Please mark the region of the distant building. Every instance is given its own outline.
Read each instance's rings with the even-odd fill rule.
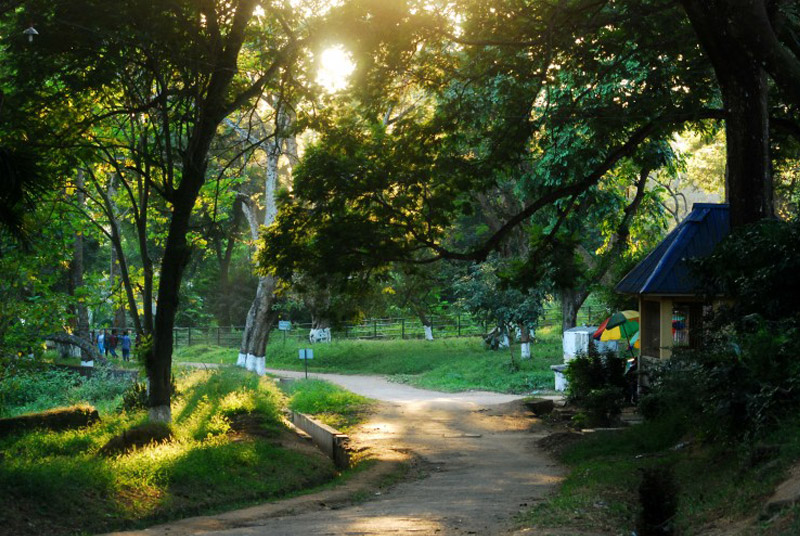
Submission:
[[[704,301],[700,293],[700,284],[691,272],[687,259],[707,257],[719,242],[730,233],[728,204],[694,203],[692,210],[676,228],[640,263],[619,282],[615,289],[620,293],[636,295],[639,299],[641,356],[653,358],[670,358],[673,346],[680,345],[695,347],[699,345],[705,308],[713,305]]]

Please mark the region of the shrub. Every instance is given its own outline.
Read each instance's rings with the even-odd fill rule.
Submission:
[[[568,364],[565,374],[569,382],[567,395],[569,400],[585,410],[586,425],[605,426],[614,421],[621,411],[622,406],[627,396],[627,382],[625,376],[625,370],[626,360],[609,351],[601,355],[596,350],[594,345],[590,345],[589,354],[580,354]]]
[[[134,411],[143,410],[147,408],[148,397],[146,384],[143,382],[134,382],[126,389],[122,396],[122,408],[126,411]]]

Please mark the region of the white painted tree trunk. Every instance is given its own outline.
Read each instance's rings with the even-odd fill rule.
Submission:
[[[424,328],[425,340],[432,341],[434,340],[432,329],[432,325],[424,325],[423,328]]]
[[[310,329],[309,336],[309,343],[328,343],[332,341],[331,331],[329,327],[323,328],[314,328]]]
[[[521,360],[531,359],[531,332],[530,328],[526,325],[521,323],[517,325],[517,330],[521,344]]]
[[[500,339],[500,341],[498,345],[499,348],[508,348],[510,345],[510,341],[507,333],[503,333]]]
[[[237,364],[260,375],[264,375],[266,370],[266,347],[273,324],[278,314],[272,310],[275,299],[276,281],[272,276],[259,277],[256,295],[249,310],[242,338]],[[275,222],[277,215],[276,195],[279,175],[279,162],[282,147],[287,143],[282,131],[288,126],[289,119],[280,106],[276,109],[278,130],[265,149],[267,154],[266,171],[264,186],[264,216],[261,224],[268,226]],[[242,208],[249,226],[251,240],[255,243],[258,239],[258,221],[255,208],[250,203],[244,202]]]
[[[149,420],[153,422],[164,422],[168,423],[171,422],[171,409],[169,405],[164,405],[160,406],[149,407]]]

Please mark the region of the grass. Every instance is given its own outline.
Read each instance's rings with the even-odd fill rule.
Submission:
[[[326,381],[311,379],[307,380],[298,380],[282,384],[281,387],[289,398],[288,407],[295,411],[311,415],[323,422],[343,432],[347,432],[355,426],[363,422],[374,402],[365,397],[352,393]]]
[[[519,362],[519,345],[511,346],[520,370],[511,370],[509,349],[487,351],[479,337],[432,340],[349,340],[313,345],[314,359],[309,362],[309,371],[385,375],[396,381],[424,388],[453,392],[478,389],[502,392],[519,393],[553,389],[553,374],[549,367],[562,362],[560,334],[555,328],[545,328],[537,332],[538,339],[532,346],[532,359]],[[295,370],[302,370],[303,365],[298,356],[298,349],[310,345],[287,341],[276,340],[267,347],[267,367]],[[231,364],[236,362],[238,350],[218,347],[194,346],[178,350],[175,357],[176,361],[194,361]]]
[[[97,532],[142,526],[164,520],[282,497],[330,480],[336,475],[332,463],[322,456],[312,457],[279,446],[278,438],[285,430],[278,415],[286,399],[271,380],[236,370],[184,372],[177,379],[179,394],[173,408],[172,443],[144,447],[122,455],[107,457],[98,454],[102,446],[114,437],[146,420],[145,412],[122,412],[101,414],[101,422],[86,429],[57,432],[37,431],[17,434],[0,439],[0,501],[4,506],[4,527],[15,534],[69,534],[81,531]],[[231,431],[236,417],[242,415],[258,421],[268,437],[238,437]]]
[[[109,373],[99,371],[91,378],[82,378],[74,372],[62,369],[41,369],[35,368],[6,378],[0,384],[0,417],[7,417],[59,407],[82,403],[91,404],[103,414],[114,412],[121,407],[123,394],[130,384],[130,379],[116,378]]]
[[[746,448],[721,445],[694,445],[678,450],[671,449],[683,439],[680,434],[684,427],[678,422],[647,423],[619,432],[597,432],[562,450],[558,457],[569,469],[570,473],[555,496],[520,516],[520,524],[546,534],[547,529],[590,533],[630,534],[634,527],[639,506],[637,492],[643,468],[661,465],[672,468],[679,489],[678,510],[675,521],[679,533],[686,535],[700,534],[713,523],[718,528],[759,514],[764,502],[785,475],[787,468],[800,457],[800,419],[784,423],[765,443],[779,446],[779,455],[754,464]],[[748,534],[791,534],[800,524],[798,508],[786,510],[781,516],[747,529]]]

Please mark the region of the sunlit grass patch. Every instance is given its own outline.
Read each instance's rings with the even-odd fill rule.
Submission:
[[[293,381],[284,387],[282,387],[289,397],[289,409],[311,415],[328,425],[345,432],[364,420],[373,403],[370,399],[345,390],[331,383],[319,380],[310,379]]]
[[[35,431],[15,434],[0,441],[3,458],[0,468],[0,503],[4,504],[5,524],[15,534],[66,534],[83,531],[96,532],[134,526],[290,494],[331,479],[336,474],[332,462],[323,456],[287,450],[277,440],[286,432],[280,416],[285,398],[272,381],[237,369],[179,372],[176,379],[178,393],[173,404],[174,421],[170,430],[172,437],[168,442],[137,444],[130,449],[101,455],[100,450],[110,440],[145,423],[146,411],[101,414],[101,422],[85,429],[60,432]],[[231,432],[236,416],[245,416],[263,432],[256,436]]]

